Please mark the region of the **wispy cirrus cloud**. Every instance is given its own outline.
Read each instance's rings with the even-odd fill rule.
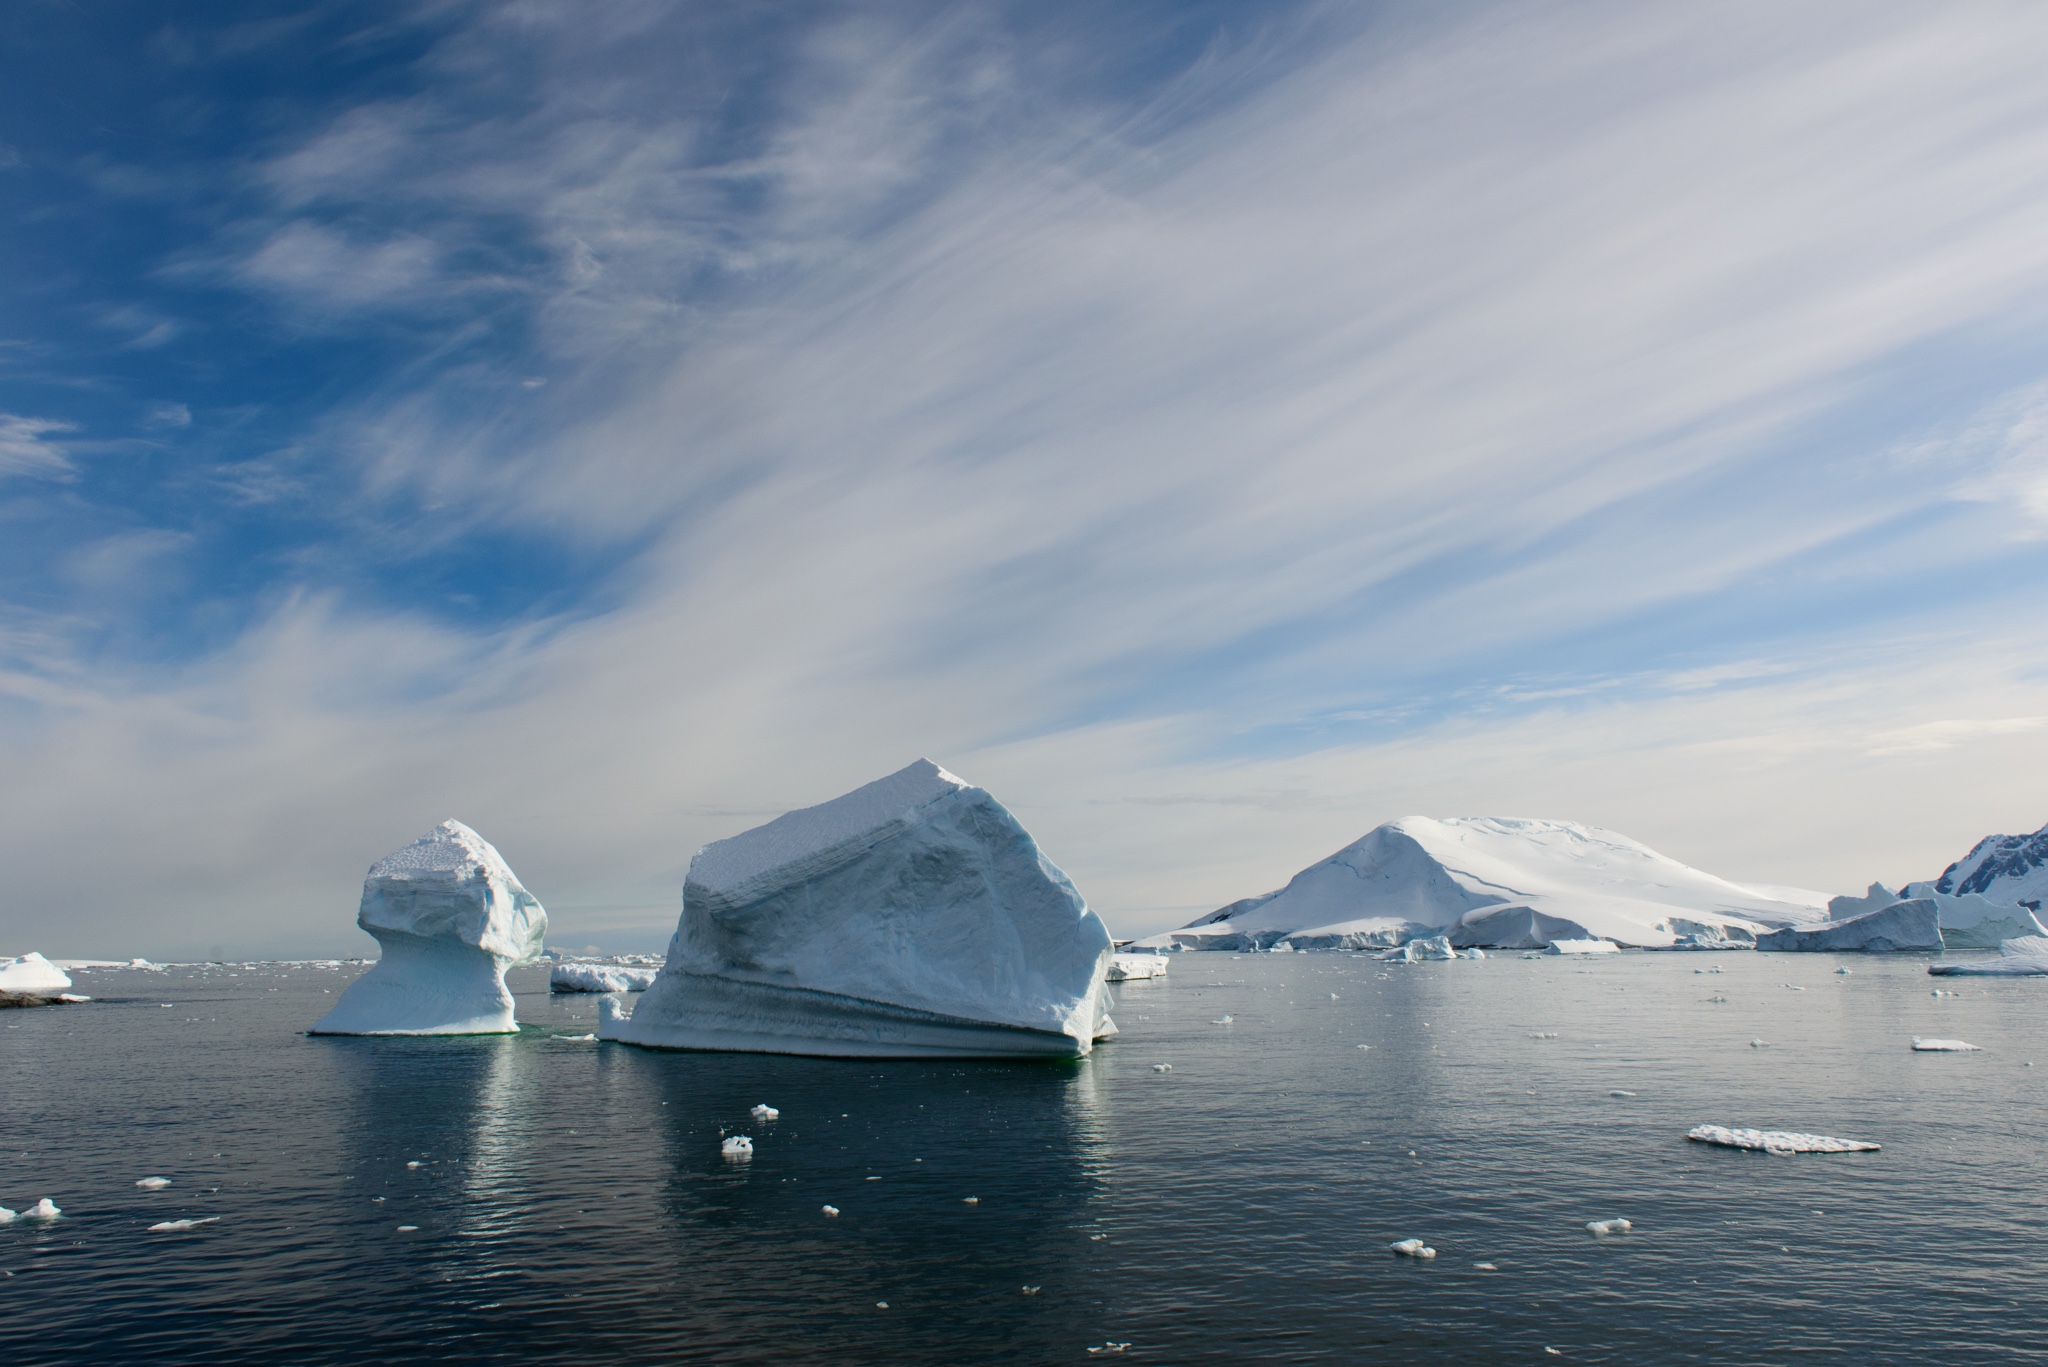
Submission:
[[[51,440],[52,434],[73,430],[73,425],[67,422],[0,412],[0,477],[11,475],[65,478],[72,474],[72,466],[60,442]]]

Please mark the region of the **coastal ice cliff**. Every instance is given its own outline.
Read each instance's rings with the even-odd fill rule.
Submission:
[[[1112,1032],[1105,976],[1113,951],[1104,925],[1008,810],[986,791],[924,760],[822,805],[802,809],[697,852],[685,881],[681,918],[664,967],[629,1016],[605,999],[598,1030],[602,1038],[658,1047],[862,1057],[1078,1056]]]
[[[383,956],[345,990],[332,1010],[311,1028],[313,1034],[398,1035],[511,1033],[517,1030],[513,999],[504,982],[505,968],[539,954],[547,926],[546,912],[521,884],[495,848],[467,826],[451,820],[371,866],[364,883],[357,924],[380,941]]]
[[[1442,934],[1458,947],[1542,948],[1558,940],[1608,940],[1632,946],[1665,947],[1686,936],[1745,943],[1766,928],[1816,920],[1822,916],[1822,894],[1740,885],[1686,866],[1618,833],[1569,822],[1527,819],[1406,817],[1380,826],[1350,845],[1299,873],[1282,889],[1227,905],[1181,929],[1137,940],[1132,949],[1357,949],[1394,946]]]
[[[2048,931],[2032,911],[2018,904],[1997,902],[1979,893],[1948,894],[1937,890],[1935,883],[1911,883],[1904,892],[1893,893],[1881,883],[1873,883],[1864,897],[1835,897],[1828,902],[1830,921],[1843,922],[1910,900],[1930,900],[1937,910],[1942,946],[1947,949],[1990,949],[2016,938],[2048,936]]]

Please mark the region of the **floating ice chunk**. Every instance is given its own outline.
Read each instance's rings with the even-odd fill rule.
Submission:
[[[840,1215],[840,1209],[833,1205],[827,1204],[822,1206],[821,1210],[823,1215],[827,1217],[836,1217]]]
[[[1588,1222],[1584,1227],[1590,1232],[1596,1235],[1604,1235],[1626,1233],[1633,1229],[1632,1222],[1624,1218],[1612,1218]]]
[[[1377,956],[1380,960],[1393,962],[1452,961],[1460,957],[1447,936],[1436,936],[1412,939],[1399,947]]]
[[[1609,1097],[1622,1098],[1632,1098],[1638,1095],[1634,1091],[1619,1089],[1610,1090]]]
[[[35,951],[16,958],[0,958],[0,1005],[22,1006],[51,1004],[67,998],[72,982],[63,969]]]
[[[728,1159],[744,1160],[751,1158],[754,1146],[750,1136],[736,1135],[725,1138],[721,1147],[722,1155]]]
[[[980,1198],[973,1196],[963,1198],[963,1203],[973,1205],[979,1204]]]
[[[172,1232],[189,1232],[198,1228],[218,1222],[220,1217],[206,1217],[197,1219],[187,1218],[159,1222],[148,1227],[147,1232],[163,1233]]]
[[[1534,1032],[1530,1034],[1530,1038],[1535,1039],[1554,1039],[1559,1038],[1558,1032]]]
[[[61,1215],[61,1211],[50,1198],[44,1197],[33,1207],[23,1213],[23,1218],[48,1221],[56,1219]]]
[[[1914,1036],[1911,1041],[1911,1050],[1917,1052],[1965,1052],[1980,1051],[1980,1047],[1960,1040],[1932,1038],[1925,1038]]]
[[[1546,952],[1555,955],[1589,955],[1619,952],[1619,946],[1612,941],[1600,939],[1558,939],[1550,942]]]
[[[610,993],[630,991],[643,991],[650,986],[657,973],[655,968],[571,962],[557,962],[550,970],[550,991],[557,993]]]
[[[1710,1144],[1777,1153],[1877,1151],[1882,1147],[1875,1143],[1796,1132],[1767,1131],[1745,1128],[1728,1128],[1709,1124],[1699,1126],[1688,1132],[1687,1139]]]
[[[1930,964],[1929,973],[1942,976],[2048,976],[2048,938],[2037,936],[2025,936],[2006,940],[2000,943],[2000,957],[1996,960]]]
[[[763,1123],[779,1119],[779,1109],[761,1103],[751,1108],[750,1114],[755,1120]]]
[[[1167,976],[1167,960],[1159,954],[1153,953],[1140,954],[1118,953],[1113,956],[1106,973],[1107,981],[1139,980]]]
[[[1936,904],[1929,898],[1904,901],[1845,920],[1790,927],[1757,935],[1757,948],[1762,951],[1793,952],[1845,951],[1884,952],[1943,949],[1943,940]]]
[[[1428,1246],[1420,1238],[1407,1238],[1389,1244],[1389,1250],[1399,1255],[1420,1259],[1433,1259],[1436,1255],[1436,1250]]]
[[[364,882],[358,924],[382,944],[383,956],[344,991],[331,1011],[311,1028],[311,1033],[399,1035],[512,1033],[517,1031],[513,999],[503,980],[506,967],[537,955],[548,923],[544,909],[523,887],[496,849],[470,828],[451,820],[372,866]]]
[[[164,1189],[172,1185],[172,1179],[160,1176],[150,1176],[136,1181],[134,1185],[139,1188],[152,1191]]]
[[[1771,1047],[1769,1042],[1759,1038],[1754,1038],[1749,1042],[1750,1047],[1758,1049]]]
[[[1022,1294],[1028,1296],[1035,1296],[1041,1293],[1042,1287],[1034,1285],[1028,1285],[1021,1288]]]
[[[1475,1262],[1473,1265],[1475,1270],[1488,1271],[1499,1271],[1497,1265],[1491,1262]]]
[[[1846,967],[1839,967],[1833,972],[1840,976],[1847,976],[1852,974],[1853,970]]]
[[[559,1042],[594,1042],[599,1038],[594,1032],[577,1035],[561,1035],[552,1037]]]
[[[1153,1071],[1160,1073],[1165,1073],[1173,1071],[1173,1067],[1170,1063],[1152,1064]]]
[[[1228,1025],[1233,1023],[1234,1017],[1227,1013],[1223,1016],[1211,1022],[1219,1025]]]
[[[1099,1346],[1089,1346],[1086,1351],[1091,1354],[1121,1354],[1127,1351],[1131,1345],[1129,1341],[1121,1342],[1111,1341]]]
[[[0,1207],[0,1225],[10,1223],[18,1218],[17,1212],[4,1207]]]
[[[1113,951],[1107,929],[1011,813],[986,792],[921,759],[901,771],[820,806],[799,810],[697,852],[684,886],[682,914],[664,967],[631,1016],[602,1019],[601,1036],[649,1046],[865,1057],[1081,1056],[1112,1031],[1104,974]]]

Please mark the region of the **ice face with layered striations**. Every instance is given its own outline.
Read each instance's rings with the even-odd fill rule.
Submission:
[[[601,1037],[655,1047],[861,1057],[1079,1056],[1112,1032],[1104,982],[1113,947],[1103,924],[1010,812],[984,790],[924,760],[822,805],[793,812],[697,852],[684,885],[682,916],[664,967],[629,1017],[612,1007],[601,1014]]]
[[[1459,947],[1540,948],[1558,940],[1605,939],[1632,946],[1665,947],[1686,936],[1745,943],[1762,929],[1820,918],[1822,894],[1737,884],[1682,864],[1618,833],[1565,821],[1510,818],[1433,818],[1414,816],[1383,824],[1340,851],[1298,873],[1283,889],[1222,907],[1186,927],[1135,942],[1134,949],[1264,949],[1284,943],[1296,949],[1361,949],[1443,934]]]
[[[364,884],[357,924],[380,941],[383,956],[346,989],[331,1012],[312,1027],[313,1034],[406,1035],[511,1033],[517,1030],[513,999],[504,981],[505,968],[538,955],[548,926],[545,910],[521,884],[495,848],[464,824],[451,820],[371,866]]]

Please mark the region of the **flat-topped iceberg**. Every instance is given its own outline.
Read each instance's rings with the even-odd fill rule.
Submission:
[[[1830,921],[1845,922],[1908,901],[1927,900],[1935,904],[1943,948],[1950,949],[1992,949],[2011,939],[2048,936],[2048,930],[2027,906],[1996,900],[1978,892],[1943,892],[1932,883],[1912,883],[1904,892],[1894,893],[1881,883],[1872,883],[1864,897],[1835,897],[1828,904]]]
[[[579,962],[557,962],[552,966],[550,974],[550,991],[557,993],[610,993],[645,990],[652,982],[658,970],[650,967]]]
[[[1900,902],[1844,920],[1792,927],[1757,935],[1756,946],[1759,951],[1798,952],[1846,951],[1879,952],[1941,950],[1944,943],[1935,901],[1923,898]]]
[[[658,1047],[862,1057],[1079,1056],[1112,1032],[1104,977],[1113,952],[1107,929],[1014,817],[986,791],[924,760],[825,804],[793,812],[697,852],[684,885],[682,915],[665,966],[629,1016],[608,1005],[600,1014],[602,1038]]]
[[[516,1033],[514,1001],[504,981],[505,968],[538,955],[548,923],[543,906],[527,892],[495,848],[464,824],[451,820],[371,866],[364,883],[357,924],[381,943],[383,956],[345,990],[332,1010],[311,1028],[313,1034],[402,1035]]]
[[[32,951],[17,958],[0,958],[0,1005],[13,1006],[42,1005],[57,1003],[67,999],[72,982],[64,970],[39,953]]]
[[[1570,822],[1531,819],[1406,817],[1383,825],[1297,875],[1282,889],[1226,905],[1183,928],[1136,941],[1137,949],[1359,949],[1396,946],[1415,938],[1446,937],[1457,947],[1541,948],[1560,940],[1606,940],[1632,946],[1665,947],[1685,938],[1695,943],[1747,942],[1766,928],[1816,920],[1822,915],[1822,895],[1733,883],[1679,863],[1621,834]]]
[[[1113,955],[1112,960],[1106,972],[1106,979],[1111,982],[1146,979],[1167,976],[1167,961],[1156,954],[1136,954],[1118,953]]]
[[[1877,1143],[1798,1132],[1768,1131],[1746,1128],[1733,1128],[1704,1124],[1688,1132],[1687,1138],[1694,1141],[1721,1146],[1763,1151],[1773,1154],[1879,1151],[1882,1147]]]
[[[1929,964],[1929,974],[1940,976],[2048,976],[2048,937],[2029,936],[2006,941],[2000,945],[2000,957],[1996,959]]]

